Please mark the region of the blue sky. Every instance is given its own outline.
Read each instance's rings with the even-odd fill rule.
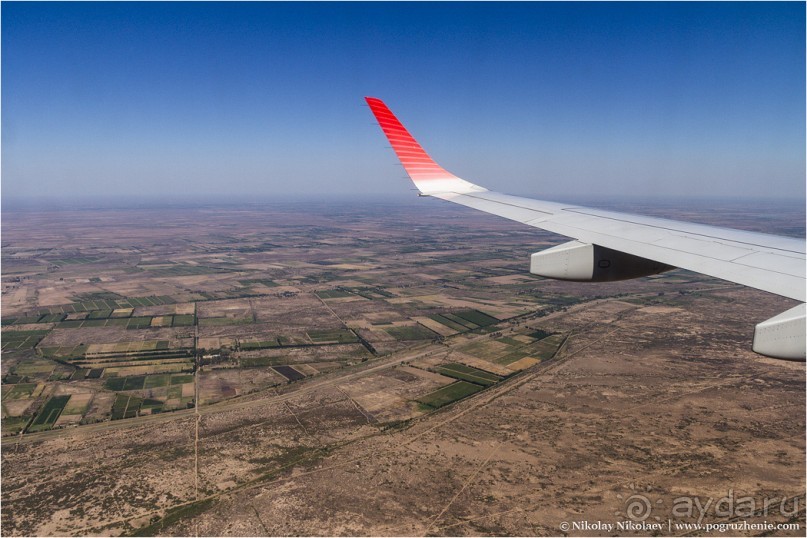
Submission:
[[[209,196],[253,198],[304,194],[411,194],[410,187],[362,99],[366,94],[382,98],[438,162],[456,174],[499,191],[560,199],[603,195],[660,196],[749,196],[805,198],[805,8],[801,3],[442,4],[114,3],[7,3],[2,3],[2,194],[5,199],[23,197],[147,196],[182,199]]]

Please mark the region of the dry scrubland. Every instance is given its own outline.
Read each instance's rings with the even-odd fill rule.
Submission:
[[[670,514],[675,497],[751,497],[756,500],[799,496],[796,513],[755,514],[749,521],[804,522],[804,364],[769,360],[749,352],[752,325],[789,307],[787,300],[683,271],[635,281],[600,285],[552,282],[525,273],[530,253],[558,242],[558,237],[434,201],[414,205],[294,204],[230,208],[37,212],[3,211],[2,532],[6,535],[158,534],[163,535],[557,535],[562,522],[625,520],[626,498],[639,493],[654,503],[650,521],[695,521]],[[693,209],[681,214],[660,206],[645,212],[773,232],[803,234],[803,209],[758,207],[759,217],[737,204],[718,211]],[[708,511],[703,523],[737,520]],[[610,534],[594,529],[574,534]]]

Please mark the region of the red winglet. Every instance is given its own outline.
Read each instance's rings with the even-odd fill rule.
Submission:
[[[373,97],[365,97],[366,100],[383,131],[409,176],[416,184],[421,181],[452,179],[457,178],[437,164],[425,151],[406,129],[397,118],[381,100]]]

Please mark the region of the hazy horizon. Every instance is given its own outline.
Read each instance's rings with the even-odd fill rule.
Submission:
[[[259,194],[177,196],[167,197],[154,195],[132,196],[128,195],[110,196],[35,196],[21,197],[4,195],[2,199],[2,210],[8,210],[37,207],[48,209],[70,208],[74,209],[91,208],[138,208],[222,206],[241,204],[250,206],[262,204],[309,203],[319,204],[332,202],[342,204],[372,202],[405,206],[423,204],[427,196],[420,196],[413,191],[404,194],[373,193],[344,194],[340,193],[314,194],[310,193],[296,194],[288,193],[273,195]],[[729,205],[758,203],[803,206],[805,201],[788,197],[771,197],[718,195],[704,196],[628,194],[624,195],[606,194],[551,195],[542,197],[550,201],[580,205],[602,203],[646,203],[651,205],[678,206],[685,210],[689,205],[699,206],[719,202]],[[541,193],[514,193],[522,196],[539,197]]]

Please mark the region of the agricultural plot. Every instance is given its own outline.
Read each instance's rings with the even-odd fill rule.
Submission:
[[[104,384],[104,388],[115,391],[125,391],[150,389],[175,385],[179,385],[193,382],[193,374],[157,374],[155,375],[142,375],[115,377],[108,378]]]
[[[140,390],[144,388],[146,376],[128,376],[124,377],[116,377],[107,379],[104,385],[106,389],[117,391],[136,390]]]
[[[70,345],[66,346],[55,346],[41,347],[37,348],[38,352],[45,358],[61,358],[63,359],[78,358],[84,355],[88,349],[88,345]]]
[[[178,314],[173,316],[172,327],[187,327],[195,325],[195,316],[192,314]]]
[[[318,291],[316,294],[319,298],[324,299],[331,299],[351,297],[355,295],[347,291],[337,289],[337,290]]]
[[[463,328],[467,330],[472,330],[480,327],[478,325],[452,313],[445,313],[441,315],[448,320],[463,327]]]
[[[565,340],[565,335],[561,334],[554,334],[527,346],[530,356],[540,360],[546,360],[552,358]]]
[[[471,309],[465,309],[454,312],[447,312],[440,314],[434,314],[427,316],[432,320],[456,332],[462,332],[492,325],[498,323],[498,319],[477,310]]]
[[[411,319],[444,337],[451,336],[461,331],[459,331],[437,321],[430,317],[420,316],[416,316],[411,318]]]
[[[87,358],[97,357],[120,354],[147,353],[168,350],[170,342],[166,340],[144,340],[142,341],[134,341],[104,344],[91,344],[86,350],[85,354]]]
[[[106,316],[119,317],[127,317],[121,312],[138,307],[171,304],[178,302],[169,296],[157,296],[125,298],[112,293],[100,293],[96,294],[85,294],[75,297],[76,301],[70,304],[50,306],[39,310],[37,320],[43,316],[53,314],[65,314],[70,315],[75,313],[84,312],[92,314],[94,312],[110,312]]]
[[[431,408],[437,409],[483,390],[483,386],[465,381],[460,380],[421,397],[417,398],[416,401]]]
[[[27,316],[11,319],[7,319],[5,325],[22,325],[38,323],[42,316],[38,315],[34,316]],[[49,314],[43,314],[44,316]]]
[[[152,317],[133,317],[132,318],[128,318],[128,322],[125,329],[142,329],[151,327]]]
[[[290,381],[296,381],[305,378],[305,375],[290,366],[276,366],[272,368],[278,373]]]
[[[3,436],[14,435],[24,430],[31,419],[31,416],[25,415],[24,416],[8,417],[2,418],[1,428]]]
[[[23,377],[45,379],[52,374],[57,364],[49,360],[36,358],[31,358],[29,359],[24,359],[19,362],[13,367],[12,372],[17,375]]]
[[[442,315],[438,314],[433,314],[427,317],[438,323],[443,325],[456,332],[463,332],[468,330],[468,327],[462,324],[456,322]]]
[[[526,335],[518,335],[510,337],[502,337],[492,340],[460,346],[459,351],[469,355],[483,359],[508,368],[513,371],[521,370],[543,360],[551,359],[564,340],[565,336],[561,334],[553,334],[538,330]],[[541,340],[535,340],[538,336]]]
[[[420,340],[430,340],[438,337],[437,333],[419,324],[415,325],[410,325],[389,327],[384,329],[385,332],[397,340],[405,341]]]
[[[178,264],[172,265],[142,265],[141,268],[149,272],[151,276],[167,277],[188,276],[225,273],[233,271],[233,269],[220,267]]]
[[[454,313],[455,315],[462,319],[481,327],[484,327],[498,323],[498,319],[477,310],[472,310],[462,310]]]
[[[37,383],[18,383],[20,384],[8,385],[4,384],[2,387],[2,396],[3,400],[9,399],[10,400],[30,398],[37,386]]]
[[[554,333],[544,331],[542,330],[537,330],[533,332],[528,334],[527,336],[536,340],[541,340],[548,337],[552,335]]]
[[[111,317],[93,317],[89,316],[84,319],[69,319],[58,323],[57,328],[64,329],[68,329],[98,327],[123,327],[127,329],[142,329],[151,327],[153,318],[149,316],[143,317],[129,317],[125,316]],[[98,312],[99,316],[107,312]]]
[[[65,406],[62,412],[62,415],[76,415],[81,416],[86,412],[92,399],[92,393],[79,393],[77,394],[72,394],[69,401]]]
[[[173,316],[154,316],[151,320],[150,327],[168,327],[172,326],[173,320]]]
[[[55,424],[67,403],[71,397],[70,395],[64,395],[60,396],[55,396],[50,398],[34,418],[27,430],[29,432],[35,432],[49,429]]]
[[[489,372],[457,363],[448,363],[450,364],[441,365],[435,368],[437,372],[443,375],[457,379],[462,380],[481,385],[485,387],[491,386],[502,379],[502,377]]]
[[[115,377],[134,376],[150,374],[167,373],[176,373],[192,371],[193,367],[193,362],[190,358],[186,360],[178,360],[174,362],[162,361],[153,364],[137,365],[124,365],[108,366],[104,368],[104,375],[107,377]]]
[[[34,348],[50,331],[46,330],[18,331],[12,330],[8,330],[2,332],[2,350],[5,351]]]
[[[120,394],[117,394],[112,407],[111,419],[116,420],[135,417],[138,413],[143,402],[143,399],[138,397]]]
[[[58,313],[56,314],[46,314],[40,317],[37,323],[49,323],[60,322],[68,315],[63,313]]]

